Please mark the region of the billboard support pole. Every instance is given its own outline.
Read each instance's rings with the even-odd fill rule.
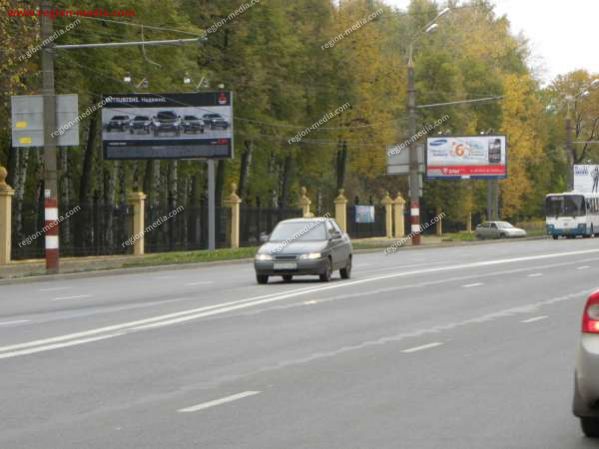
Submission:
[[[57,160],[57,147],[54,135],[56,127],[56,101],[54,79],[54,50],[50,44],[45,44],[42,50],[42,70],[43,114],[44,142],[44,172],[45,222],[51,222],[55,225],[46,233],[45,241],[46,273],[51,274],[58,273],[59,267],[58,205]],[[51,37],[53,33],[53,23],[49,16],[41,15],[41,36],[42,42],[52,42]],[[53,6],[49,0],[43,0],[41,4],[41,10],[49,10]]]
[[[498,208],[498,179],[489,179],[487,183],[488,192],[487,193],[487,219],[491,221],[497,220],[499,219]]]
[[[208,177],[208,250],[215,250],[216,246],[215,241],[215,159],[207,159]]]

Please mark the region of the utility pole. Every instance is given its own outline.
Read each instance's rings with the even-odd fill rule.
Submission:
[[[44,151],[44,187],[45,209],[45,227],[46,231],[45,240],[46,270],[48,274],[58,273],[59,269],[58,196],[57,167],[57,148],[54,132],[56,128],[56,102],[54,80],[54,52],[50,38],[53,33],[53,22],[47,15],[41,14],[41,36],[42,42],[51,42],[43,46],[42,53],[42,83],[43,105]],[[49,0],[41,0],[41,11],[49,10],[54,7]]]
[[[421,241],[420,232],[420,197],[418,149],[415,140],[410,138],[410,146],[409,152],[410,170],[409,174],[411,231],[412,245],[420,245]],[[410,137],[416,136],[416,98],[415,81],[414,64],[412,55],[413,51],[413,44],[411,44],[409,53],[408,70],[408,129]]]
[[[571,101],[567,101],[567,112],[565,121],[566,139],[566,147],[568,166],[568,174],[567,179],[568,191],[572,191],[574,189],[573,170],[574,163],[573,138],[572,116],[571,111]]]

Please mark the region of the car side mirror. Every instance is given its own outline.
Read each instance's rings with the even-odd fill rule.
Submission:
[[[342,234],[339,232],[336,231],[331,234],[331,239],[334,240],[342,238]]]
[[[267,234],[263,232],[263,233],[260,234],[259,239],[261,243],[265,243],[268,242],[269,238],[269,234]]]

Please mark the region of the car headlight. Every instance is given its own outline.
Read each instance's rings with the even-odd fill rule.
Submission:
[[[264,253],[260,253],[256,255],[256,260],[263,261],[273,260],[273,256],[269,254]]]
[[[299,257],[301,259],[307,259],[311,260],[314,259],[318,259],[322,257],[322,254],[319,252],[314,252],[310,253],[304,254]]]

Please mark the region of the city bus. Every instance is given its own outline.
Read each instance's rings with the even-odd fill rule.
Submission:
[[[567,193],[551,194],[546,195],[545,203],[546,221],[546,225],[547,233],[557,240],[561,235],[569,238],[573,238],[577,236],[588,237],[592,237],[599,233],[599,193],[568,192]]]

